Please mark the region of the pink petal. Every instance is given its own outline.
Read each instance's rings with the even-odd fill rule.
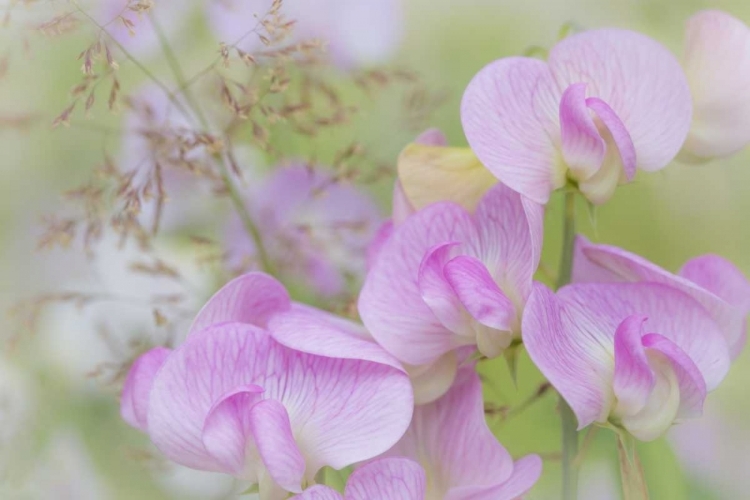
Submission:
[[[495,282],[484,264],[475,258],[467,256],[457,256],[445,265],[445,277],[453,289],[460,302],[474,319],[480,323],[491,328],[508,332],[512,330],[516,314],[514,306]]]
[[[689,356],[673,342],[658,334],[648,334],[643,337],[643,343],[644,347],[658,351],[668,358],[677,376],[680,393],[680,407],[678,411],[678,418],[693,418],[701,416],[707,390],[705,381],[698,368]]]
[[[225,468],[205,449],[202,438],[203,424],[214,404],[231,391],[250,385],[264,387],[264,398],[278,401],[286,408],[296,441],[307,462],[307,470],[311,478],[324,464],[338,469],[377,456],[394,444],[408,427],[413,407],[412,393],[408,377],[401,371],[386,365],[364,361],[323,357],[291,350],[277,343],[265,332],[251,325],[225,322],[192,335],[167,360],[154,381],[149,406],[149,432],[153,441],[166,456],[176,462],[193,468],[227,472]]]
[[[427,251],[420,265],[418,279],[418,285],[424,303],[428,305],[433,313],[447,329],[458,335],[471,331],[470,321],[462,304],[454,289],[445,274],[445,268],[455,251],[460,246],[460,242],[445,242],[437,245]]]
[[[540,457],[536,455],[528,455],[515,462],[512,474],[507,480],[498,486],[475,488],[459,492],[452,492],[443,500],[520,500],[527,494],[536,483],[541,475],[543,465]]]
[[[251,417],[253,405],[262,400],[263,387],[251,384],[230,391],[216,402],[209,411],[204,422],[202,432],[202,441],[206,450],[221,466],[225,470],[237,477],[242,477],[252,481],[257,480],[258,466],[256,454],[255,445],[252,434],[252,422]]]
[[[459,345],[456,336],[441,323],[423,299],[418,284],[420,265],[425,254],[434,245],[455,241],[476,241],[476,231],[471,216],[459,206],[449,203],[439,203],[426,208],[413,215],[402,224],[383,248],[378,259],[368,275],[359,298],[359,311],[363,322],[370,333],[384,348],[400,360],[413,365],[430,363]]]
[[[532,280],[538,266],[542,246],[544,207],[518,194],[502,184],[498,184],[483,197],[478,206],[475,216],[477,227],[479,231],[480,245],[476,255],[481,261],[486,263],[493,277],[517,307],[521,306],[531,292]]]
[[[691,296],[707,309],[719,325],[734,357],[739,354],[746,337],[746,317],[748,309],[735,307],[718,293],[721,287],[728,286],[727,295],[744,298],[748,296],[747,287],[743,284],[744,278],[740,272],[721,258],[699,257],[695,264],[686,264],[688,271],[682,270],[679,277],[637,255],[613,246],[592,244],[584,238],[579,236],[576,242],[576,253],[573,272],[573,281],[578,282],[648,281],[666,284]],[[688,276],[682,276],[687,272]]]
[[[693,99],[694,113],[692,126],[683,150],[697,159],[727,156],[745,147],[750,141],[750,96],[746,90],[750,85],[750,28],[743,22],[727,13],[717,10],[706,10],[696,14],[687,21],[685,39],[684,66]]]
[[[436,128],[430,128],[420,134],[414,141],[416,143],[431,146],[447,146],[448,142],[443,132]]]
[[[297,446],[287,411],[283,405],[277,401],[267,399],[256,404],[251,408],[248,417],[255,442],[260,456],[274,482],[286,490],[299,493],[303,490],[301,486],[305,473],[305,460]]]
[[[354,471],[349,478],[345,491],[345,500],[424,500],[425,494],[426,479],[424,470],[414,461],[404,458],[382,458],[369,463]]]
[[[596,173],[600,167],[605,155],[606,145],[597,128],[586,104],[586,83],[574,83],[563,92],[560,104],[561,147],[564,161],[576,178],[582,180],[587,179]]]
[[[617,115],[607,103],[596,97],[586,99],[586,105],[597,114],[598,117],[607,128],[618,150],[625,177],[627,181],[632,181],[636,173],[637,159],[635,148],[629,133],[625,126]]]
[[[645,352],[642,340],[644,322],[648,319],[642,316],[634,315],[624,319],[615,332],[614,343],[615,364],[613,386],[615,395],[617,399],[617,412],[629,414],[636,414],[646,405],[655,383],[654,376]]]
[[[266,274],[258,272],[252,272],[236,278],[225,285],[210,299],[197,315],[190,329],[191,334],[217,323],[228,322],[241,322],[263,327],[274,314],[286,310],[291,306],[289,296],[283,285],[274,278]]]
[[[555,164],[555,146],[547,133],[556,125],[557,100],[546,94],[553,93],[554,83],[547,64],[533,58],[509,57],[490,63],[477,73],[465,90],[461,105],[461,119],[467,140],[481,162],[506,185],[536,202],[544,204],[548,201],[550,192],[564,184],[564,174]]]
[[[635,149],[638,168],[648,171],[658,170],[666,166],[675,156],[682,146],[690,126],[692,107],[687,81],[677,60],[664,46],[647,36],[634,32],[616,29],[601,29],[582,32],[563,39],[549,51],[549,68],[561,89],[580,82],[587,84],[588,95],[603,100],[619,118],[629,134]]]
[[[576,415],[579,429],[583,428],[596,421],[604,421],[608,415],[613,397],[610,386],[612,378],[613,362],[607,344],[606,332],[601,340],[584,330],[572,327],[571,322],[564,313],[563,303],[554,293],[543,285],[536,283],[525,309],[522,326],[524,344],[532,360],[568,403]],[[614,335],[614,329],[609,334]]]
[[[302,494],[291,497],[297,500],[344,500],[344,498],[336,491],[326,486],[320,485],[315,485],[305,490]]]
[[[750,311],[750,283],[742,272],[730,261],[717,255],[708,254],[694,258],[686,262],[677,274],[682,277],[711,292],[725,301],[740,309],[746,314]]]
[[[411,203],[408,199],[405,193],[401,182],[397,179],[394,185],[394,189],[392,199],[392,216],[393,224],[401,224],[405,219],[416,211],[415,207]]]
[[[407,367],[414,391],[414,401],[415,405],[420,405],[430,403],[443,396],[451,387],[458,371],[459,360],[456,351],[450,351],[442,356],[432,363],[415,367]],[[474,351],[473,347],[466,347],[470,350]]]
[[[420,461],[429,477],[441,478],[440,484],[444,486],[444,490],[434,493],[447,495],[451,490],[481,486],[499,485],[511,476],[513,467],[512,459],[502,445],[497,441],[488,427],[485,419],[481,383],[472,366],[460,370],[454,384],[445,396],[432,403],[416,407],[411,426],[399,443],[388,452],[387,456],[402,456]]]
[[[149,396],[153,381],[158,371],[172,350],[161,347],[156,347],[139,356],[132,365],[125,380],[121,397],[121,416],[129,425],[148,433],[148,423],[147,418],[148,414]]]
[[[374,237],[368,246],[366,251],[367,253],[367,268],[368,270],[372,268],[379,255],[381,250],[384,245],[390,238],[394,230],[394,222],[391,220],[384,222],[376,232]]]

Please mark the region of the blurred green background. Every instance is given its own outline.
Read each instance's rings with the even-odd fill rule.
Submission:
[[[0,371],[0,465],[6,469],[0,479],[7,485],[24,481],[51,482],[53,497],[31,492],[25,498],[110,498],[114,499],[221,498],[214,479],[190,477],[144,455],[146,439],[119,420],[116,392],[70,374],[55,361],[82,347],[74,341],[53,342],[44,334],[22,339],[14,349],[6,348]],[[107,131],[122,119],[99,106],[88,120],[78,114],[69,128],[51,129],[51,120],[67,105],[69,89],[80,80],[78,56],[84,39],[77,35],[54,39],[21,34],[14,17],[0,33],[0,57],[7,57],[7,69],[0,82],[0,309],[7,310],[18,300],[44,291],[64,289],[71,273],[56,273],[55,265],[65,267],[75,259],[61,252],[44,256],[34,252],[40,214],[57,210],[61,192],[83,182],[105,151],[117,150],[118,135]],[[444,130],[453,144],[465,145],[457,110],[463,88],[476,71],[493,59],[524,52],[531,45],[552,45],[562,25],[570,21],[585,27],[614,26],[641,30],[679,53],[684,22],[696,9],[721,8],[750,23],[750,3],[745,1],[599,0],[404,0],[406,34],[394,64],[417,71],[433,90],[445,94],[445,101],[428,122]],[[750,150],[728,160],[697,166],[675,164],[656,174],[640,174],[632,184],[619,188],[614,199],[597,211],[594,224],[581,206],[579,221],[581,230],[594,240],[625,247],[673,271],[690,257],[707,252],[722,254],[750,275],[750,190]],[[750,487],[750,401],[747,381],[750,377],[750,353],[745,350],[722,385],[710,395],[705,420],[677,436],[641,446],[641,456],[654,500],[713,500],[746,498]],[[363,143],[371,157],[392,165],[401,148],[416,134],[403,120],[403,92],[387,89],[377,97],[369,98],[352,90],[363,109],[352,124],[325,133],[312,141],[277,139],[289,156],[314,154],[324,160],[353,140]],[[555,498],[558,472],[554,458],[559,439],[555,396],[550,392],[527,410],[505,421],[490,417],[494,431],[515,457],[532,451],[548,455],[542,480],[529,499]],[[614,437],[604,430],[598,433],[583,469],[583,499],[618,498]],[[499,405],[517,405],[535,391],[542,379],[523,355],[517,388],[509,378],[503,361],[481,367],[488,380],[486,398]],[[176,49],[189,75],[214,59],[216,45],[196,10],[189,37]],[[560,199],[554,198],[548,210],[543,260],[553,268],[557,263],[561,214]],[[131,63],[121,62],[120,75],[125,93],[147,80]],[[389,207],[390,179],[373,187],[385,211]],[[157,58],[146,62],[158,75],[168,75],[164,62]],[[35,2],[25,11],[28,16],[48,7],[48,2]],[[5,317],[2,328],[9,336],[17,327]],[[0,498],[15,498],[11,492],[0,487]],[[76,330],[75,320],[64,327]],[[65,339],[76,339],[74,330]]]

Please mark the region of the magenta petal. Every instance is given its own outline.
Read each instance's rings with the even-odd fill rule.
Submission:
[[[611,388],[607,386],[611,380],[612,361],[611,354],[606,345],[606,338],[601,340],[581,329],[573,329],[563,314],[563,305],[559,297],[542,284],[535,283],[533,291],[524,311],[522,326],[524,344],[532,360],[572,408],[577,417],[579,429],[583,428],[596,421],[603,421],[607,417],[612,401]],[[608,335],[613,335],[616,324]]]
[[[638,168],[648,171],[658,170],[666,166],[675,156],[680,149],[687,135],[692,115],[692,101],[686,78],[679,63],[666,47],[646,36],[635,32],[617,29],[599,29],[585,31],[563,39],[550,50],[548,61],[549,67],[558,84],[563,88],[575,83],[584,82],[588,84],[588,96],[599,98],[606,103],[620,119],[629,134],[635,149]]]
[[[344,500],[344,498],[335,490],[326,486],[320,485],[315,485],[305,490],[302,494],[291,497],[297,500]]]
[[[680,405],[677,416],[679,418],[693,418],[701,415],[707,391],[705,381],[700,371],[689,356],[673,342],[658,334],[648,334],[643,337],[643,346],[658,351],[668,358],[677,376],[680,393]]]
[[[345,491],[345,500],[424,500],[425,494],[426,479],[424,470],[414,461],[404,458],[380,458],[354,471],[349,478]]]
[[[209,411],[204,423],[202,433],[202,440],[206,449],[226,471],[237,477],[243,477],[253,480],[257,479],[257,464],[253,462],[255,457],[247,456],[254,448],[250,417],[253,406],[262,399],[263,388],[256,385],[248,385],[231,391],[217,401]]]
[[[296,444],[288,413],[284,406],[277,401],[267,399],[256,404],[251,408],[248,417],[258,452],[272,479],[285,490],[297,493],[302,491],[302,482],[305,472],[305,460]]]
[[[236,278],[225,285],[210,299],[197,315],[190,329],[192,334],[214,324],[224,322],[242,322],[264,327],[271,316],[290,307],[290,300],[287,292],[283,285],[274,278],[266,274],[258,272],[252,272]]]
[[[546,105],[549,109],[543,109],[539,101],[545,98],[550,102],[555,102],[547,96],[540,96],[544,92],[550,92],[554,85],[552,76],[546,63],[532,58],[510,57],[490,63],[477,73],[465,90],[461,105],[461,120],[468,143],[481,162],[507,186],[539,203],[546,203],[552,190],[564,184],[564,178],[556,173],[555,148],[548,132],[556,123],[557,106]]]
[[[433,313],[447,329],[459,335],[470,330],[469,319],[463,306],[447,277],[445,273],[445,268],[448,262],[452,257],[455,249],[461,245],[457,242],[448,242],[437,245],[426,252],[419,268],[418,283],[422,299],[430,308]]]
[[[597,114],[599,118],[609,131],[615,144],[617,147],[625,176],[628,181],[632,181],[635,175],[637,165],[636,150],[629,133],[620,119],[608,104],[599,98],[593,97],[586,100],[586,105]]]
[[[617,397],[617,411],[629,414],[636,414],[645,406],[655,384],[654,375],[647,359],[642,341],[645,317],[634,315],[626,318],[617,328],[614,338],[614,346],[615,364],[613,384],[615,396]]]
[[[586,83],[573,83],[563,93],[560,104],[561,148],[564,161],[576,177],[582,180],[593,176],[601,166],[606,152],[606,145],[597,128],[586,104]]]
[[[448,262],[444,268],[445,277],[460,301],[472,317],[485,326],[504,331],[511,331],[515,317],[515,309],[513,304],[505,295],[492,278],[484,264],[475,258],[467,256],[458,256]]]
[[[156,347],[139,356],[132,364],[125,381],[121,397],[121,416],[128,424],[145,432],[149,431],[147,418],[148,414],[149,397],[154,378],[166,359],[170,354],[172,350],[162,347]]]

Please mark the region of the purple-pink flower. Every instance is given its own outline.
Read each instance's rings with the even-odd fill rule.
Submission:
[[[295,350],[273,339],[273,321],[300,310],[313,330],[358,328],[344,320],[290,301],[283,286],[266,274],[253,273],[237,278],[221,289],[199,313],[184,344],[171,351],[163,348],[152,349],[136,361],[127,378],[122,398],[122,416],[132,425],[146,432],[162,453],[175,462],[196,469],[223,472],[258,486],[262,497],[270,500],[286,498],[289,492],[300,493],[324,465],[338,469],[381,455],[403,435],[412,414],[413,400],[409,379],[395,361],[373,344],[371,352],[356,350],[351,345],[317,346],[321,355]]]
[[[619,183],[632,180],[637,170],[654,171],[665,167],[680,150],[690,127],[692,105],[687,80],[677,60],[659,43],[639,33],[615,29],[600,29],[575,34],[559,42],[550,50],[547,62],[525,57],[508,57],[489,64],[476,75],[465,90],[461,107],[461,117],[467,140],[481,162],[506,185],[539,203],[546,203],[552,191],[572,182],[592,203],[600,204],[608,200]]]
[[[728,156],[745,147],[750,141],[750,94],[746,91],[750,85],[750,28],[737,18],[718,10],[706,10],[691,16],[686,27],[683,66],[689,83],[693,101],[693,121],[681,154],[680,159],[692,161],[704,161],[712,158]]]
[[[265,247],[281,276],[289,281],[302,284],[327,297],[340,295],[346,292],[350,283],[358,284],[365,274],[367,249],[383,219],[377,206],[367,194],[353,186],[337,181],[332,174],[320,168],[297,164],[276,169],[268,177],[250,188],[247,197],[248,209],[262,237]],[[257,253],[254,243],[239,217],[235,216],[230,222],[226,236],[227,257],[230,267],[241,270],[257,269]]]
[[[658,438],[675,422],[700,415],[707,391],[715,389],[729,370],[730,356],[721,329],[704,307],[686,293],[667,285],[650,283],[572,284],[554,294],[542,284],[537,284],[527,304],[523,320],[524,343],[532,360],[568,403],[576,414],[580,429],[593,423],[610,424],[623,428],[639,439],[647,441]]]
[[[573,282],[653,282],[666,284],[689,295],[706,309],[720,327],[733,359],[739,355],[747,340],[747,317],[750,312],[750,283],[741,271],[731,262],[719,256],[710,254],[694,258],[685,263],[681,270],[675,275],[637,255],[613,246],[591,243],[580,235],[576,241],[573,271]]]
[[[434,396],[442,394],[449,387],[462,355],[455,350],[475,345],[484,356],[497,357],[520,335],[521,314],[532,287],[532,278],[538,264],[542,235],[542,207],[525,199],[505,186],[498,185],[486,194],[473,215],[458,205],[449,202],[435,203],[412,215],[401,224],[383,246],[365,281],[359,300],[359,311],[363,322],[374,339],[399,360],[409,365],[410,372],[414,377],[424,376],[430,383],[442,385],[430,391]]]

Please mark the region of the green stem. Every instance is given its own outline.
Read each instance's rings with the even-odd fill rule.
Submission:
[[[642,467],[635,448],[635,439],[624,430],[615,429],[623,492],[623,496],[624,500],[649,500],[649,494]]]
[[[562,444],[562,452],[561,456],[563,480],[562,485],[562,500],[577,500],[578,494],[578,474],[576,460],[578,453],[578,443],[577,420],[572,410],[564,399],[560,396],[559,407],[561,416]],[[557,282],[558,289],[571,281],[575,235],[575,191],[571,190],[565,193],[563,233],[563,242],[561,258]]]
[[[248,211],[241,194],[232,179],[224,155],[219,155],[218,160],[221,178],[229,196],[248,234],[254,243],[262,269],[267,272],[273,274],[274,267],[263,242],[261,234]],[[195,113],[202,127],[208,131],[208,122],[198,102],[193,96],[189,88],[185,85],[186,79],[178,60],[171,48],[161,26],[152,14],[150,19],[168,63],[186,99]],[[170,98],[174,97],[170,92]]]

